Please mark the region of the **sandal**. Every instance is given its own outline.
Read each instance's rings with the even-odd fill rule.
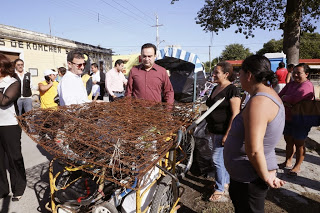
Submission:
[[[294,177],[298,176],[298,173],[297,172],[289,171],[287,174],[290,176]]]
[[[224,194],[224,192],[215,191],[211,196],[209,199],[209,201],[213,202],[217,202],[221,200]]]
[[[286,170],[292,169],[293,166],[292,165],[290,166],[286,166],[286,165],[285,161],[284,163],[278,164],[278,167],[281,169],[288,169]]]

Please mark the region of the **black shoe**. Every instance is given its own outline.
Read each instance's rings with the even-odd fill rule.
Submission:
[[[13,196],[12,199],[13,202],[19,201],[22,197],[23,196]]]

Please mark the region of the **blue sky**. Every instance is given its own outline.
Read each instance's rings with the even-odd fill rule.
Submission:
[[[167,45],[178,45],[188,51],[198,54],[202,62],[209,61],[209,45],[211,45],[211,59],[220,55],[225,46],[234,43],[240,43],[254,52],[262,48],[264,43],[272,39],[280,39],[283,31],[271,31],[255,30],[255,38],[246,39],[242,34],[234,34],[235,27],[221,32],[218,35],[204,32],[199,25],[194,22],[198,12],[204,4],[205,0],[181,0],[172,5],[170,0],[69,0],[10,0],[1,3],[2,10],[0,14],[0,23],[37,32],[48,34],[50,33],[49,22],[50,17],[51,29],[51,35],[94,45],[99,45],[106,48],[112,48],[115,54],[123,54],[138,53],[142,44],[149,42],[156,44],[156,28],[151,26],[156,25],[155,14],[159,16],[159,23],[164,25],[158,28],[161,42],[159,48],[163,48]]]

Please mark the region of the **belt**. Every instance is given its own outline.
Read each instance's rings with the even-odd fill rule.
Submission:
[[[113,91],[113,93],[123,93],[124,91],[121,92],[117,91]]]

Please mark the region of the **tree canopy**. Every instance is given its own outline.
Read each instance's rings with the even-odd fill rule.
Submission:
[[[230,44],[229,46],[228,44],[222,52],[221,55],[221,59],[224,60],[243,60],[247,57],[251,55],[253,55],[252,54],[248,48],[246,48],[241,44]]]
[[[273,30],[282,29],[284,33],[283,45],[284,53],[287,54],[288,63],[298,63],[299,59],[299,39],[301,31],[312,32],[316,29],[316,22],[320,17],[320,0],[239,0],[206,0],[203,8],[198,13],[196,19],[196,23],[200,25],[206,32],[214,32],[218,34],[219,30],[229,29],[233,25],[237,26],[235,33],[242,33],[247,38],[254,37],[254,29],[259,28],[270,31]],[[172,0],[171,3],[173,3],[180,0]]]
[[[300,38],[300,58],[303,59],[313,59],[320,58],[320,34],[318,33],[302,33],[302,34]],[[270,53],[281,52],[283,51],[283,39],[278,40],[272,39],[263,45],[263,48],[258,51],[257,50],[257,54],[262,55],[266,53]]]

